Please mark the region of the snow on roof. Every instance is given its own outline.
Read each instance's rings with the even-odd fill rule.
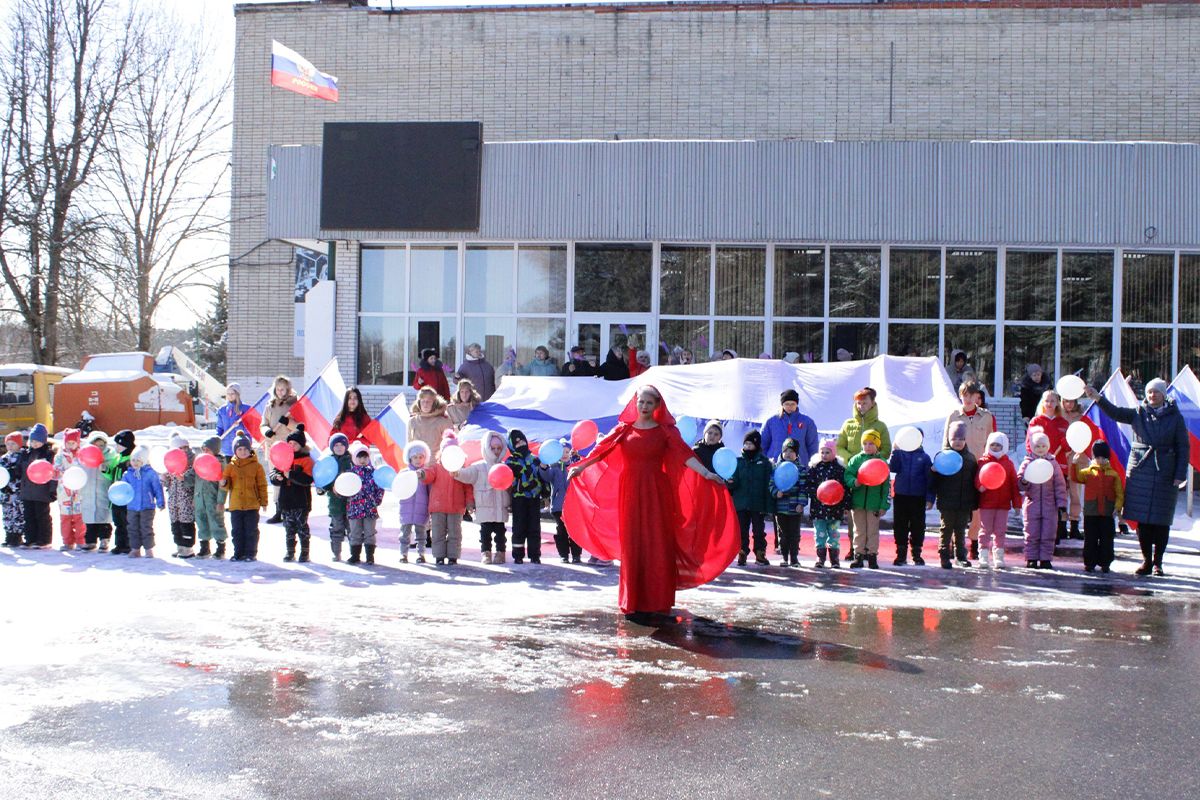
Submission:
[[[140,373],[145,373],[145,363],[149,354],[142,352],[129,352],[125,353],[108,353],[91,356],[83,368],[84,372],[101,371],[136,371]]]
[[[6,364],[0,364],[0,377],[13,377],[23,375],[29,375],[35,372],[42,372],[54,374],[67,375],[73,374],[76,370],[62,367],[37,365],[30,363],[8,363]]]
[[[84,370],[70,374],[63,379],[62,383],[77,384],[119,382],[127,382],[150,376],[143,370],[114,369],[94,370],[89,368]]]

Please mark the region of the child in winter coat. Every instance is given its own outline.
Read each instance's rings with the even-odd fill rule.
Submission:
[[[1033,450],[1023,461],[1018,471],[1019,485],[1024,494],[1022,509],[1025,537],[1024,551],[1027,568],[1051,569],[1059,522],[1065,520],[1067,508],[1066,483],[1056,458],[1051,451],[1051,439],[1044,431],[1035,431],[1029,438]],[[1049,461],[1054,468],[1050,480],[1039,484],[1025,480],[1026,473],[1031,464],[1040,460]]]
[[[167,505],[173,540],[178,550],[171,557],[188,559],[193,557],[196,538],[195,510],[194,501],[196,476],[193,467],[194,455],[186,439],[176,433],[171,436],[171,447],[182,451],[187,456],[187,468],[181,475],[174,475],[168,471],[164,476],[163,480],[167,494]]]
[[[513,563],[522,564],[527,552],[530,563],[541,564],[541,530],[540,517],[543,493],[546,487],[541,477],[541,463],[530,451],[527,439],[520,430],[513,429],[509,432],[508,439],[510,454],[504,463],[512,470],[514,478],[509,490],[511,497]]]
[[[311,488],[313,484],[312,470],[313,462],[310,456],[303,424],[298,424],[295,430],[289,433],[286,440],[293,452],[293,462],[286,474],[277,469],[272,469],[270,482],[279,488],[278,496],[280,513],[285,529],[286,551],[284,561],[291,562],[295,560],[297,539],[300,545],[300,562],[309,562],[310,530],[308,520],[312,504]]]
[[[425,563],[425,541],[429,518],[429,484],[434,480],[434,470],[427,468],[431,455],[430,447],[421,440],[412,440],[404,447],[404,456],[407,469],[416,473],[418,481],[414,493],[406,498],[401,498],[399,502],[399,512],[401,529],[400,544],[400,563],[408,563],[408,553],[411,544],[415,541],[418,554],[415,563]]]
[[[1124,491],[1122,476],[1110,465],[1110,446],[1104,440],[1097,440],[1092,445],[1092,464],[1082,468],[1072,463],[1073,481],[1083,485],[1084,539],[1083,559],[1086,571],[1092,572],[1098,565],[1102,573],[1108,573],[1115,557],[1114,550],[1115,527],[1114,513],[1119,514],[1123,507]]]
[[[753,549],[757,565],[770,565],[766,555],[765,517],[774,507],[771,490],[772,464],[761,451],[761,433],[755,429],[745,433],[741,453],[733,476],[727,481],[736,510],[740,528],[741,546],[737,562],[739,566],[745,565],[750,551],[750,531],[753,526]]]
[[[799,478],[789,488],[782,490],[777,486],[774,469],[771,480],[771,495],[774,500],[776,524],[780,531],[782,562],[785,566],[799,567],[798,556],[803,510],[808,503],[807,488],[807,478],[808,466],[799,462],[799,443],[796,439],[789,437],[782,442],[780,458],[775,463],[775,471],[782,463],[790,463],[796,466]]]
[[[0,507],[2,511],[5,534],[4,546],[14,548],[21,546],[25,535],[24,509],[20,497],[20,481],[16,471],[21,457],[21,450],[24,443],[22,433],[12,432],[5,436],[4,443],[6,451],[0,459],[0,466],[8,472],[9,480],[0,490]]]
[[[147,558],[153,557],[153,549],[155,542],[153,526],[155,511],[166,506],[160,477],[148,463],[149,453],[147,447],[141,446],[135,449],[130,459],[130,464],[123,478],[133,489],[133,498],[126,507],[129,532],[130,557],[135,558],[140,557],[143,547]]]
[[[220,484],[227,492],[227,502],[231,518],[231,534],[234,552],[231,561],[256,561],[259,538],[259,512],[267,508],[269,497],[265,474],[262,467],[253,453],[252,445],[248,437],[240,435],[235,439],[234,456],[226,466]]]
[[[893,563],[897,567],[907,564],[907,555],[911,551],[913,565],[924,566],[922,551],[926,530],[926,510],[932,507],[932,461],[922,446],[912,451],[894,450],[889,459],[889,470],[896,475],[893,488],[894,519],[893,523],[896,554]]]
[[[436,565],[456,564],[461,554],[462,535],[461,531],[462,517],[473,498],[471,487],[458,481],[440,462],[426,467],[434,475],[429,489],[429,506],[432,534],[431,547]],[[443,432],[440,449],[457,444],[457,438],[450,429]]]
[[[329,484],[317,488],[317,494],[328,493],[329,539],[334,562],[341,561],[342,546],[347,534],[348,526],[346,507],[346,500],[331,489],[337,475]],[[349,440],[344,434],[336,433],[329,438],[330,453],[338,461],[338,475],[351,470],[352,462],[349,452]]]
[[[723,430],[719,421],[714,419],[707,422],[702,433],[702,440],[695,444],[692,449],[696,457],[709,471],[713,471],[712,461],[715,454],[722,446]]]
[[[875,460],[887,463],[880,451],[882,439],[877,430],[867,428],[860,436],[860,451],[852,457],[846,465],[844,483],[850,495],[850,506],[854,530],[854,560],[850,563],[851,568],[861,568],[865,559],[869,568],[878,569],[878,553],[880,520],[882,515],[889,507],[890,477],[885,477],[881,484],[867,485],[859,480],[859,474],[865,465]]]
[[[962,465],[954,474],[946,475],[937,472],[933,472],[933,489],[941,518],[939,555],[942,569],[952,569],[951,558],[955,557],[961,567],[970,567],[966,542],[968,530],[974,510],[978,507],[978,493],[976,487],[977,460],[967,447],[967,428],[962,422],[952,424],[949,435],[950,451],[943,452],[957,452],[961,457]]]
[[[552,465],[543,465],[544,474],[551,487],[551,511],[556,524],[556,531],[554,541],[562,563],[581,563],[582,548],[570,536],[562,517],[562,513],[568,484],[568,470],[581,459],[569,446],[564,445],[562,458]]]
[[[202,558],[212,556],[219,559],[225,557],[227,534],[224,521],[225,490],[220,487],[219,481],[207,480],[196,474],[194,489],[194,512],[200,549],[197,555]],[[219,463],[223,463],[221,437],[214,436],[205,440],[202,446],[203,451],[217,458]],[[217,543],[214,551],[211,545],[212,541]]]
[[[113,438],[115,457],[103,467],[111,484],[121,480],[129,466],[135,445],[135,436],[132,431],[125,429],[118,432]],[[114,531],[114,542],[110,555],[130,554],[130,545],[127,518],[128,512],[126,506],[112,505],[111,509]]]
[[[1016,469],[1008,455],[1009,439],[1003,432],[993,432],[986,438],[986,453],[978,460],[979,472],[976,478],[976,487],[979,493],[979,506],[982,531],[979,540],[979,566],[989,566],[989,554],[991,565],[997,568],[1003,567],[1008,516],[1010,509],[1020,509],[1022,499]],[[1005,470],[1005,482],[997,489],[987,489],[978,478],[988,463],[997,463]]]
[[[481,444],[482,461],[465,467],[454,474],[455,479],[472,486],[475,510],[475,520],[480,526],[480,540],[481,562],[485,564],[505,564],[506,542],[506,523],[511,503],[509,491],[493,488],[488,480],[491,469],[503,460],[506,449],[505,437],[497,431],[487,431]]]
[[[88,445],[97,447],[101,451],[103,460],[97,468],[80,464],[87,476],[87,481],[80,491],[81,510],[85,531],[84,551],[107,551],[112,532],[112,515],[108,492],[112,482],[108,468],[116,461],[116,455],[108,446],[108,438],[103,432],[95,431],[87,436]]]
[[[63,543],[61,550],[70,552],[78,546],[82,550],[86,544],[80,491],[68,489],[61,479],[66,470],[78,465],[77,454],[81,444],[81,431],[71,427],[63,432],[63,445],[54,462],[54,474],[58,483],[57,498],[60,520],[60,533]]]
[[[352,554],[346,563],[353,564],[360,563],[361,554],[365,548],[365,564],[375,564],[374,557],[376,546],[376,531],[378,516],[378,508],[383,499],[384,491],[374,480],[374,469],[371,462],[369,449],[360,444],[353,454],[354,464],[350,471],[359,477],[361,484],[359,492],[347,499],[347,515],[349,523],[349,537]]]
[[[841,500],[833,504],[826,504],[819,499],[818,492],[820,486],[829,480],[844,486],[845,467],[836,457],[836,440],[828,439],[821,442],[817,453],[810,461],[808,473],[808,494],[811,498],[810,511],[814,526],[814,534],[817,557],[816,567],[824,568],[827,554],[832,568],[840,568],[839,525],[848,506],[848,493],[844,493]]]
[[[53,463],[55,454],[48,442],[48,430],[39,422],[30,430],[28,446],[22,450],[16,465],[16,475],[20,483],[20,492],[25,521],[25,548],[51,549],[53,535],[49,504],[56,499],[57,482],[52,479],[39,485],[27,477],[28,468],[36,461],[43,460]]]

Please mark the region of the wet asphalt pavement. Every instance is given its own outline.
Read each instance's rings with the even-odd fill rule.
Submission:
[[[134,576],[105,561],[67,565],[62,554],[37,554],[18,567],[0,562],[5,683],[10,714],[0,726],[0,778],[6,798],[136,798],[569,797],[1188,798],[1200,796],[1200,581],[1185,576],[1159,582],[1082,576],[890,571],[873,575],[732,571],[707,590],[682,594],[679,613],[636,624],[611,611],[614,571],[543,566],[535,578],[472,565],[431,578],[399,568],[206,564],[147,564]],[[795,580],[808,586],[795,596],[751,590],[769,580]]]

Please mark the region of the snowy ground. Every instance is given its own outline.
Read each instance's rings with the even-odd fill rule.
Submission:
[[[1181,508],[1164,579],[1134,579],[1136,543],[1124,538],[1113,575],[1084,575],[1076,556],[1057,557],[1055,573],[890,567],[875,572],[734,568],[708,586],[680,593],[678,617],[645,628],[615,614],[616,569],[558,564],[546,524],[543,566],[479,565],[474,525],[466,524],[464,560],[454,568],[398,564],[394,529],[386,528],[374,568],[330,563],[323,515],[314,515],[314,564],[283,564],[283,528],[264,525],[259,563],[172,560],[166,516],[159,515],[156,559],[49,551],[0,551],[0,666],[6,694],[0,709],[0,776],[7,798],[248,797],[789,797],[851,794],[861,797],[1188,797],[1200,791],[1194,758],[1200,727],[1192,711],[1200,704],[1200,535]],[[807,529],[802,559],[811,564],[811,534]],[[396,519],[390,497],[383,518]]]

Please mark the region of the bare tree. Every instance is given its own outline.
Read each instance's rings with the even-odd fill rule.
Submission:
[[[190,287],[212,285],[206,274],[227,258],[229,144],[228,81],[213,83],[212,51],[201,28],[185,31],[172,17],[159,17],[131,53],[132,71],[137,77],[115,108],[112,135],[104,143],[103,185],[111,246],[107,267],[117,295],[133,301],[117,304],[117,311],[137,337],[137,348],[145,350],[151,347],[154,316],[164,301]]]
[[[115,7],[109,0],[14,0],[8,26],[7,51],[0,56],[5,128],[0,133],[0,271],[16,312],[29,333],[30,352],[36,363],[57,364],[60,344],[60,310],[63,299],[63,277],[73,257],[76,268],[88,262],[78,253],[79,238],[95,229],[96,219],[87,214],[80,203],[82,190],[93,177],[102,144],[110,130],[115,104],[130,80],[129,52],[139,37],[138,18]]]

